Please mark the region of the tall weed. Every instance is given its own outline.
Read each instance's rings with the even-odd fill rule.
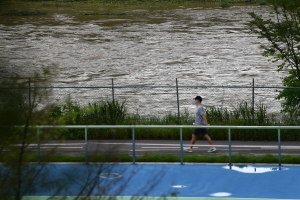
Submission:
[[[138,113],[134,114],[129,114],[126,109],[125,102],[113,101],[105,101],[94,103],[81,107],[67,98],[65,104],[53,107],[51,115],[52,117],[61,119],[65,125],[191,125],[194,121],[194,116],[190,116],[188,110],[185,110],[179,120],[176,113],[169,113],[163,116],[142,116]],[[206,113],[208,121],[211,125],[246,126],[271,126],[280,124],[274,115],[268,115],[266,106],[261,104],[254,107],[250,106],[245,101],[232,110],[224,108],[214,107],[207,108]],[[232,140],[258,140],[262,141],[271,140],[277,140],[277,130],[258,129],[254,130],[248,129],[232,129]],[[179,140],[179,129],[160,129],[154,128],[144,129],[135,129],[135,135],[136,139],[162,139]],[[88,139],[131,139],[132,129],[88,129]],[[84,130],[70,129],[61,132],[66,139],[84,139]],[[220,129],[209,129],[209,135],[215,140],[228,140],[228,130]],[[282,140],[293,140],[300,141],[299,131],[291,130],[284,130],[282,136]],[[192,129],[183,129],[183,139],[189,140],[193,131]]]

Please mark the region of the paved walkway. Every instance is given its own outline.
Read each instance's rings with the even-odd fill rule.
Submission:
[[[135,140],[135,146],[136,156],[140,156],[152,154],[167,154],[180,155],[180,146],[179,141],[171,140]],[[263,155],[270,154],[277,155],[278,151],[278,143],[275,141],[267,142],[269,141],[232,141],[232,155]],[[132,154],[132,140],[88,140],[88,146],[89,154],[111,153],[118,154]],[[59,154],[72,155],[84,155],[85,149],[85,141],[79,140],[75,140],[71,141],[42,141],[40,148],[42,154],[47,152],[54,148],[58,149],[55,152]],[[228,155],[228,141],[214,141],[214,144],[218,150],[213,153],[207,153],[209,146],[207,142],[202,140],[198,140],[195,145],[192,153],[185,152],[185,154],[208,155],[214,156],[217,155]],[[281,149],[282,155],[300,155],[300,142],[281,142]],[[28,147],[28,151],[37,151],[37,145],[34,144]],[[184,141],[184,147],[189,146],[190,142],[188,141]]]

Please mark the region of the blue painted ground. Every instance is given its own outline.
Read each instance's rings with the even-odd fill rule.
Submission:
[[[280,199],[300,199],[300,166],[285,166],[280,169],[276,167],[266,166],[233,166],[231,170],[224,165],[213,165],[187,164],[183,165],[175,164],[140,164],[136,165],[128,164],[105,165],[95,164],[86,165],[80,164],[55,164],[46,166],[49,171],[48,180],[61,180],[60,183],[64,186],[61,191],[57,189],[60,184],[50,190],[42,192],[38,192],[31,196],[51,196],[54,192],[56,196],[64,195],[73,196],[81,195],[103,196],[167,196],[190,197],[203,197],[250,198],[255,199],[259,198]]]

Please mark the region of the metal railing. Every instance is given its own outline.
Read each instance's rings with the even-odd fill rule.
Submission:
[[[132,163],[134,164],[136,163],[135,146],[135,129],[141,129],[162,128],[179,129],[180,139],[180,164],[184,164],[183,149],[183,136],[182,129],[192,129],[196,127],[193,125],[59,125],[55,126],[49,125],[42,126],[35,126],[31,128],[37,128],[38,145],[37,143],[38,151],[38,164],[40,164],[40,129],[59,129],[63,128],[74,129],[85,129],[85,157],[86,165],[88,162],[88,129],[132,129]],[[229,166],[232,167],[232,159],[231,136],[231,130],[238,129],[270,129],[277,130],[278,136],[278,165],[281,166],[281,130],[291,129],[295,129],[300,130],[300,126],[207,126],[204,128],[211,129],[228,129],[228,150]]]

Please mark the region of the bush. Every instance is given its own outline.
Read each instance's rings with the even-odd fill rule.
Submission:
[[[75,103],[68,97],[64,105],[54,106],[51,112],[51,117],[58,118],[62,120],[64,125],[113,125],[122,124],[126,121],[125,119],[126,115],[125,102],[111,101],[105,101],[97,103],[90,104],[87,106],[81,107]],[[113,136],[117,134],[117,130],[99,129],[89,129],[89,139],[115,138],[116,137],[119,139],[122,134],[124,136],[123,140],[128,138],[126,135],[127,131],[123,129],[118,130],[121,133],[119,137]],[[67,139],[84,139],[84,130],[76,129],[69,129],[69,130],[60,132]]]
[[[269,4],[268,0],[260,0],[259,3],[259,5],[268,5]]]
[[[222,3],[221,6],[223,8],[227,8],[231,7],[229,3]]]
[[[281,104],[282,108],[281,112],[286,114],[284,123],[288,125],[299,125],[300,123],[300,82],[297,78],[293,73],[291,70],[289,73],[290,75],[282,79],[284,87],[285,86],[287,87],[280,91],[279,92],[279,96],[278,94],[277,99],[282,99],[285,101]]]
[[[113,101],[105,101],[91,104],[81,107],[67,98],[66,103],[60,106],[55,106],[52,108],[51,117],[58,118],[65,125],[181,125],[191,125],[194,121],[194,116],[190,116],[187,110],[184,112],[179,121],[177,114],[170,113],[163,116],[142,116],[138,114],[129,114],[126,109],[125,102]],[[208,122],[213,125],[251,126],[267,126],[280,125],[274,115],[268,115],[266,106],[262,105],[257,105],[254,109],[244,101],[231,111],[225,108],[209,107],[206,111]],[[231,131],[233,140],[277,140],[277,130],[268,130],[264,129],[252,130],[245,130],[232,129]],[[153,128],[147,129],[135,129],[135,139],[163,139],[178,140],[180,136],[178,129],[157,129]],[[132,133],[132,129],[88,129],[88,139],[131,139]],[[61,135],[66,139],[84,139],[84,130],[75,129],[61,130]],[[228,140],[228,130],[222,129],[210,129],[209,133],[214,140]],[[282,140],[291,140],[300,141],[300,136],[297,130],[283,130]],[[192,129],[183,129],[183,140],[189,140],[193,131]]]
[[[8,10],[3,13],[3,15],[14,16],[42,16],[48,14],[45,11],[41,10],[21,10],[11,9],[13,10]]]
[[[218,108],[212,107],[207,109],[207,118],[210,123],[214,125],[222,125],[243,126],[269,126],[278,125],[277,119],[272,115],[268,115],[266,106],[262,105],[263,104],[258,105],[254,108],[250,106],[245,102],[239,104],[238,107],[231,111],[229,111],[225,108]],[[276,130],[255,130],[232,130],[232,140],[277,140]],[[223,140],[227,139],[227,130],[221,130],[211,129],[210,132],[214,139],[217,138]]]

